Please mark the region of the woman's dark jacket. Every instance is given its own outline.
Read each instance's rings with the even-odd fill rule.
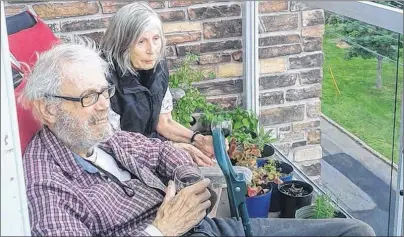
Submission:
[[[146,136],[151,137],[157,137],[156,128],[163,100],[168,87],[169,74],[166,62],[163,60],[156,65],[155,69],[147,70],[139,70],[137,75],[134,75],[127,71],[124,76],[119,68],[115,63],[115,69],[111,69],[110,77],[106,79],[112,84],[116,86],[116,93],[111,99],[111,106],[114,111],[120,115],[120,125],[122,130],[141,133]]]

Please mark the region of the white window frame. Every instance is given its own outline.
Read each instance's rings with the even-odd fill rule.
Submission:
[[[1,1],[1,79],[1,168],[1,236],[30,236],[31,234],[29,221],[27,201],[21,152],[20,141],[17,119],[16,107],[13,81],[12,79],[8,39],[5,18],[4,1]]]

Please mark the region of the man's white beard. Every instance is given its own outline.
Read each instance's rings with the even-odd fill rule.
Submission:
[[[57,118],[54,127],[54,133],[66,146],[75,151],[78,152],[78,151],[86,153],[90,149],[91,149],[97,144],[105,141],[112,137],[114,130],[111,124],[112,118],[112,114],[108,112],[108,121],[105,125],[105,127],[100,126],[100,129],[96,132],[92,132],[90,125],[97,121],[98,115],[92,116],[92,117],[82,125],[77,119],[67,115],[61,108],[57,114]]]

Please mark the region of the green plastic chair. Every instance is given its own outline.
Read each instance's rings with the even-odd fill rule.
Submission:
[[[227,184],[228,196],[230,206],[231,216],[236,218],[238,221],[241,218],[245,234],[248,237],[253,236],[250,221],[247,210],[246,203],[247,186],[244,175],[243,173],[236,173],[234,170],[229,157],[226,150],[224,134],[222,128],[220,124],[219,124],[212,128],[212,132],[214,147],[215,156],[218,164],[222,171],[224,175]]]

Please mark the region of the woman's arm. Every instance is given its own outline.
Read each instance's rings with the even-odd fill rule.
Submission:
[[[156,130],[160,134],[170,140],[174,142],[183,143],[187,143],[180,146],[182,148],[190,152],[195,162],[196,162],[200,165],[204,165],[201,163],[205,163],[205,165],[213,165],[211,158],[214,156],[212,136],[204,136],[200,134],[195,135],[194,140],[194,147],[190,144],[191,142],[191,137],[193,136],[194,132],[172,119],[171,112],[167,113],[162,113],[159,115],[159,119]],[[199,152],[195,147],[200,150]]]
[[[212,159],[214,156],[213,141],[211,136],[204,136],[197,133],[194,137],[194,132],[172,119],[171,112],[173,108],[173,101],[171,93],[169,88],[168,88],[162,102],[162,105],[156,129],[157,132],[171,141],[176,142],[176,146],[185,150],[190,154],[194,161],[196,163],[201,166],[210,166],[214,164]],[[190,145],[192,136],[194,141]]]
[[[194,132],[191,130],[185,127],[179,123],[173,120],[172,117],[171,112],[167,112],[169,113],[160,113],[159,118],[156,129],[158,133],[162,135],[168,139],[175,142],[188,143],[190,143],[190,140]]]

